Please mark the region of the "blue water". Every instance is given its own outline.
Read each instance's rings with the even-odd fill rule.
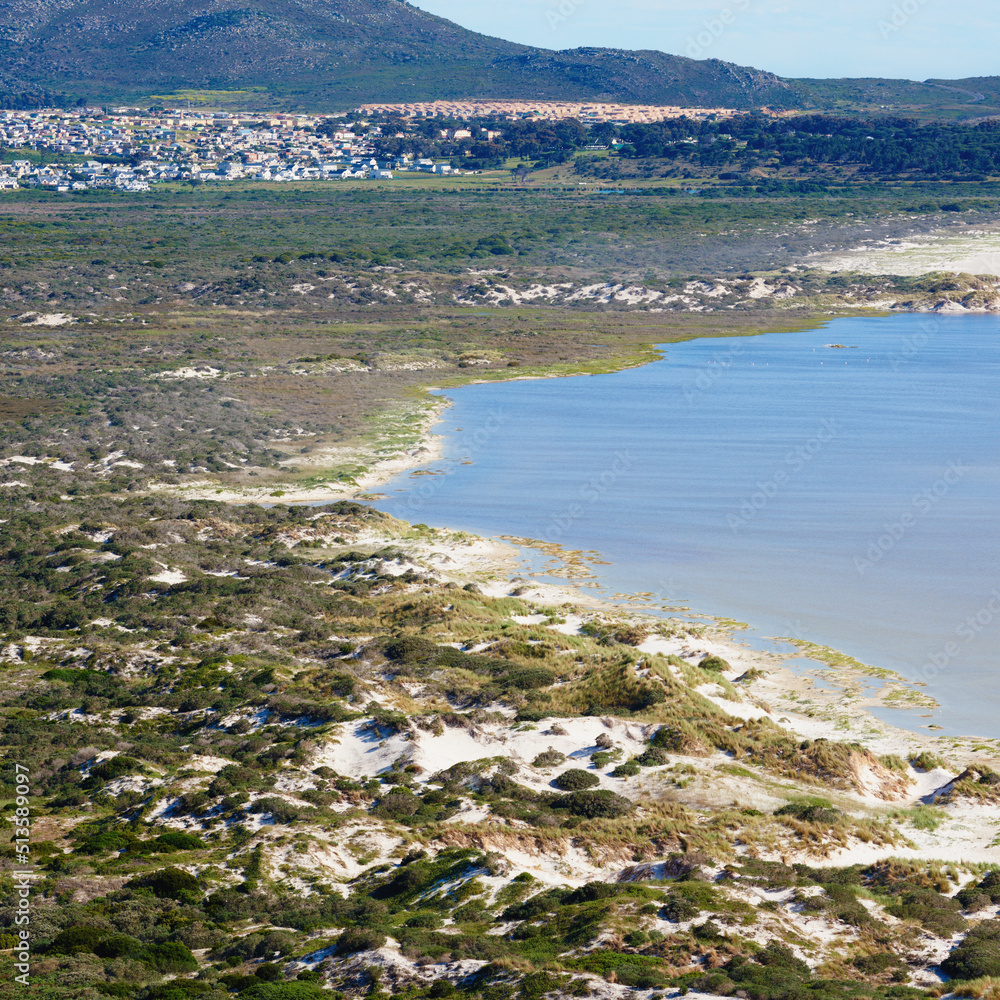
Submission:
[[[608,564],[595,567],[606,593],[653,591],[663,603],[749,622],[763,634],[802,637],[919,681],[942,705],[932,721],[953,732],[992,738],[1000,733],[1000,318],[904,316],[837,320],[820,330],[745,338],[705,339],[665,347],[662,361],[616,374],[476,385],[447,391],[454,404],[439,429],[447,444],[442,476],[398,477],[378,506],[413,522],[545,539],[571,549],[597,550]],[[911,713],[893,719],[923,724]]]

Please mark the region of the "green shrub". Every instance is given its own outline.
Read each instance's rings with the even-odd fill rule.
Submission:
[[[53,809],[71,808],[83,805],[88,801],[88,797],[82,790],[76,789],[69,789],[57,795],[48,801],[47,805]]]
[[[701,911],[698,905],[684,896],[670,893],[659,913],[663,919],[677,923],[693,919],[697,917]]]
[[[909,763],[917,770],[927,772],[939,768],[946,769],[950,766],[945,759],[938,755],[926,750],[918,754],[909,756]]]
[[[142,843],[141,849],[154,852],[167,853],[175,851],[204,849],[206,845],[198,836],[181,831],[170,831]]]
[[[51,953],[68,955],[93,954],[106,960],[127,959],[143,962],[161,973],[179,973],[197,971],[198,964],[189,948],[181,942],[172,941],[148,945],[129,935],[85,926],[77,926],[65,929],[53,940],[48,949]]]
[[[559,901],[564,905],[572,905],[592,902],[605,899],[613,898],[628,890],[626,886],[610,883],[594,881],[573,890]]]
[[[397,663],[410,664],[432,660],[440,654],[441,648],[432,642],[417,636],[401,636],[386,643],[383,647],[383,653],[389,659]]]
[[[613,777],[620,778],[625,778],[632,777],[640,773],[641,768],[638,762],[634,760],[631,760],[615,767],[611,772]]]
[[[970,980],[988,976],[1000,976],[1000,920],[986,920],[971,930],[959,945],[944,961],[941,966],[947,975],[955,979]]]
[[[532,766],[539,768],[545,768],[557,766],[562,763],[566,759],[564,754],[554,750],[550,747],[549,749],[537,755],[532,762]]]
[[[368,928],[356,927],[345,930],[338,938],[335,945],[336,954],[345,955],[382,948],[386,941],[386,935],[379,931]]]
[[[56,954],[73,955],[83,953],[94,953],[95,948],[103,938],[108,937],[109,931],[89,926],[73,926],[61,930],[49,945],[47,950]]]
[[[574,768],[564,772],[556,777],[552,783],[555,787],[567,792],[583,790],[593,788],[600,783],[599,778],[594,774],[586,770],[578,768]]]
[[[825,800],[818,801],[789,803],[775,811],[773,815],[777,817],[787,816],[804,822],[831,825],[844,815]]]
[[[303,809],[277,796],[267,796],[254,801],[249,808],[249,812],[257,814],[269,814],[276,824],[289,824],[294,822],[302,816]]]
[[[312,981],[292,981],[280,983],[263,983],[240,992],[238,1000],[317,1000],[334,995],[322,990],[322,984]]]
[[[757,962],[767,967],[774,967],[788,969],[804,977],[810,976],[811,971],[807,963],[797,958],[788,946],[773,940],[754,956]]]
[[[698,665],[701,669],[716,672],[726,672],[732,669],[729,663],[724,659],[718,656],[711,655],[702,659]]]
[[[133,772],[141,767],[141,763],[133,758],[120,754],[107,760],[98,763],[91,768],[83,784],[84,788],[92,788],[98,785]]]
[[[1000,905],[1000,870],[991,870],[977,885],[965,887],[956,894],[956,898],[965,909],[970,909],[973,901],[984,898],[987,903],[977,906],[977,909],[985,908],[985,905],[996,904]]]
[[[213,984],[196,980],[179,980],[169,982],[148,987],[141,995],[142,1000],[187,1000],[192,997],[200,997],[207,993],[215,992]],[[130,984],[101,984],[100,991],[112,996],[121,996],[130,998],[136,995],[134,986]],[[125,985],[126,993],[111,993],[109,988]]]
[[[94,954],[106,959],[131,958],[138,959],[144,949],[142,942],[126,934],[110,934],[103,937],[94,948]]]
[[[552,804],[553,808],[569,810],[573,815],[589,818],[614,818],[629,814],[634,808],[634,804],[629,800],[610,791],[600,790],[596,791],[577,791],[558,798]]]
[[[694,727],[687,723],[681,723],[676,725],[662,726],[654,733],[649,742],[651,747],[656,747],[672,753],[689,754],[703,748],[703,743],[700,735]]]
[[[126,883],[126,888],[149,889],[157,898],[182,900],[201,895],[201,888],[198,878],[186,871],[171,866],[157,871],[139,876]]]
[[[199,967],[197,961],[189,948],[179,941],[169,941],[164,943],[150,945],[141,954],[141,958],[161,973],[180,973],[197,971]]]
[[[401,822],[415,815],[421,807],[421,799],[413,793],[397,787],[393,791],[381,798],[371,810],[372,814],[380,818],[396,822]]]
[[[893,905],[886,907],[887,912],[899,918],[916,920],[925,928],[942,937],[948,937],[966,928],[968,923],[960,916],[961,903],[956,899],[947,897],[931,889],[917,888],[902,894]]]
[[[621,751],[617,749],[607,749],[594,752],[589,758],[596,768],[601,769],[612,763],[621,756]]]
[[[639,756],[635,758],[635,762],[639,765],[646,767],[660,766],[670,763],[669,755],[666,750],[660,747],[650,746]]]
[[[627,986],[637,989],[656,989],[662,987],[665,981],[665,976],[660,970],[644,965],[640,965],[632,963],[624,963],[615,970],[618,981]]]
[[[900,959],[892,953],[877,953],[872,955],[860,955],[855,957],[851,964],[860,972],[873,976],[881,974],[889,969],[900,965]]]
[[[555,672],[543,667],[524,667],[509,670],[498,679],[504,687],[520,690],[535,690],[551,686],[557,679]]]

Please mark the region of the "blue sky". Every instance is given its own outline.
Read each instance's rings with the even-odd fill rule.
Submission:
[[[555,49],[591,46],[656,49],[697,58],[717,58],[797,77],[877,76],[920,80],[1000,74],[1000,5],[994,0],[644,0],[492,0],[470,4],[469,0],[413,0],[414,5],[478,31],[514,41]]]

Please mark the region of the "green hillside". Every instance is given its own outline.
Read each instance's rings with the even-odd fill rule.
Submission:
[[[240,105],[249,109],[342,110],[364,103],[467,98],[602,100],[630,103],[875,113],[881,112],[960,119],[1000,113],[1000,78],[922,82],[872,79],[784,80],[771,73],[716,60],[694,60],[661,52],[587,48],[558,51],[536,48],[478,34],[397,0],[212,0],[193,5],[174,0],[142,0],[126,5],[109,0],[8,0],[0,5],[0,107],[18,107],[148,101],[185,93],[208,96],[211,103]]]
[[[0,31],[0,95],[5,104],[43,103],[49,94],[90,101],[137,99],[182,90],[257,90],[256,103],[315,108],[348,106],[371,100],[394,101],[473,97],[609,99],[641,103],[723,104],[747,108],[769,103],[796,103],[790,87],[773,75],[714,60],[698,61],[657,52],[581,49],[559,52],[533,48],[481,35],[394,0],[227,0],[193,7],[175,0],[145,0],[126,6],[106,0],[84,0],[57,6],[41,0],[15,0],[5,5]]]

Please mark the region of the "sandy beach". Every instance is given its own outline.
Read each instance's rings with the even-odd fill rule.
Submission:
[[[377,531],[350,538],[351,545],[393,545],[411,556],[393,572],[424,568],[439,579],[463,586],[473,584],[490,597],[516,596],[539,607],[537,615],[515,619],[519,623],[572,636],[593,621],[632,624],[648,633],[638,651],[675,657],[696,666],[705,656],[720,656],[729,666],[716,686],[706,685],[698,692],[728,714],[737,726],[741,720],[767,720],[805,740],[857,743],[875,755],[906,761],[925,752],[948,761],[948,765],[925,771],[907,764],[894,787],[860,781],[861,793],[829,792],[829,798],[846,811],[877,815],[889,808],[907,809],[936,802],[965,767],[995,763],[1000,756],[1000,741],[936,735],[922,725],[915,710],[913,730],[889,725],[869,712],[874,705],[921,706],[928,696],[900,676],[873,669],[822,647],[781,645],[782,652],[759,649],[760,640],[739,623],[699,616],[696,608],[677,617],[649,605],[649,595],[617,595],[612,602],[594,592],[596,553],[575,552],[527,538],[490,539],[443,529],[412,529],[400,521],[391,532]],[[379,487],[403,471],[419,475],[442,456],[444,438],[433,431],[448,403],[442,399],[424,412],[419,441],[397,450],[336,449],[310,460],[311,464],[358,462],[367,470],[351,482],[325,483],[320,486],[219,489],[209,483],[186,486],[182,495],[238,503],[322,504],[346,498],[378,505]],[[1000,863],[1000,808],[954,804],[934,830],[906,829],[907,845],[889,853],[903,857],[977,863]],[[439,737],[421,736],[415,761],[429,770],[439,770],[449,762],[491,755],[503,742],[504,752],[529,761],[553,742],[551,731],[508,733],[506,727],[484,728],[473,737],[449,730]],[[770,809],[787,800],[787,786],[777,784],[768,793],[758,778],[717,772],[720,761],[691,758],[690,767],[712,779],[698,782],[679,797],[698,809],[736,804]],[[333,767],[348,773],[378,773],[400,754],[391,742],[378,754],[352,747],[347,733]],[[830,853],[827,863],[845,865],[885,858],[886,848],[859,842]],[[616,722],[618,741],[639,748],[648,736],[640,727]],[[545,556],[544,581],[529,568]],[[640,794],[656,794],[656,774],[641,779],[653,783]],[[567,719],[558,723],[574,733],[581,720]],[[882,682],[875,692],[866,682],[874,675]],[[544,624],[555,614],[562,620],[557,624]]]

